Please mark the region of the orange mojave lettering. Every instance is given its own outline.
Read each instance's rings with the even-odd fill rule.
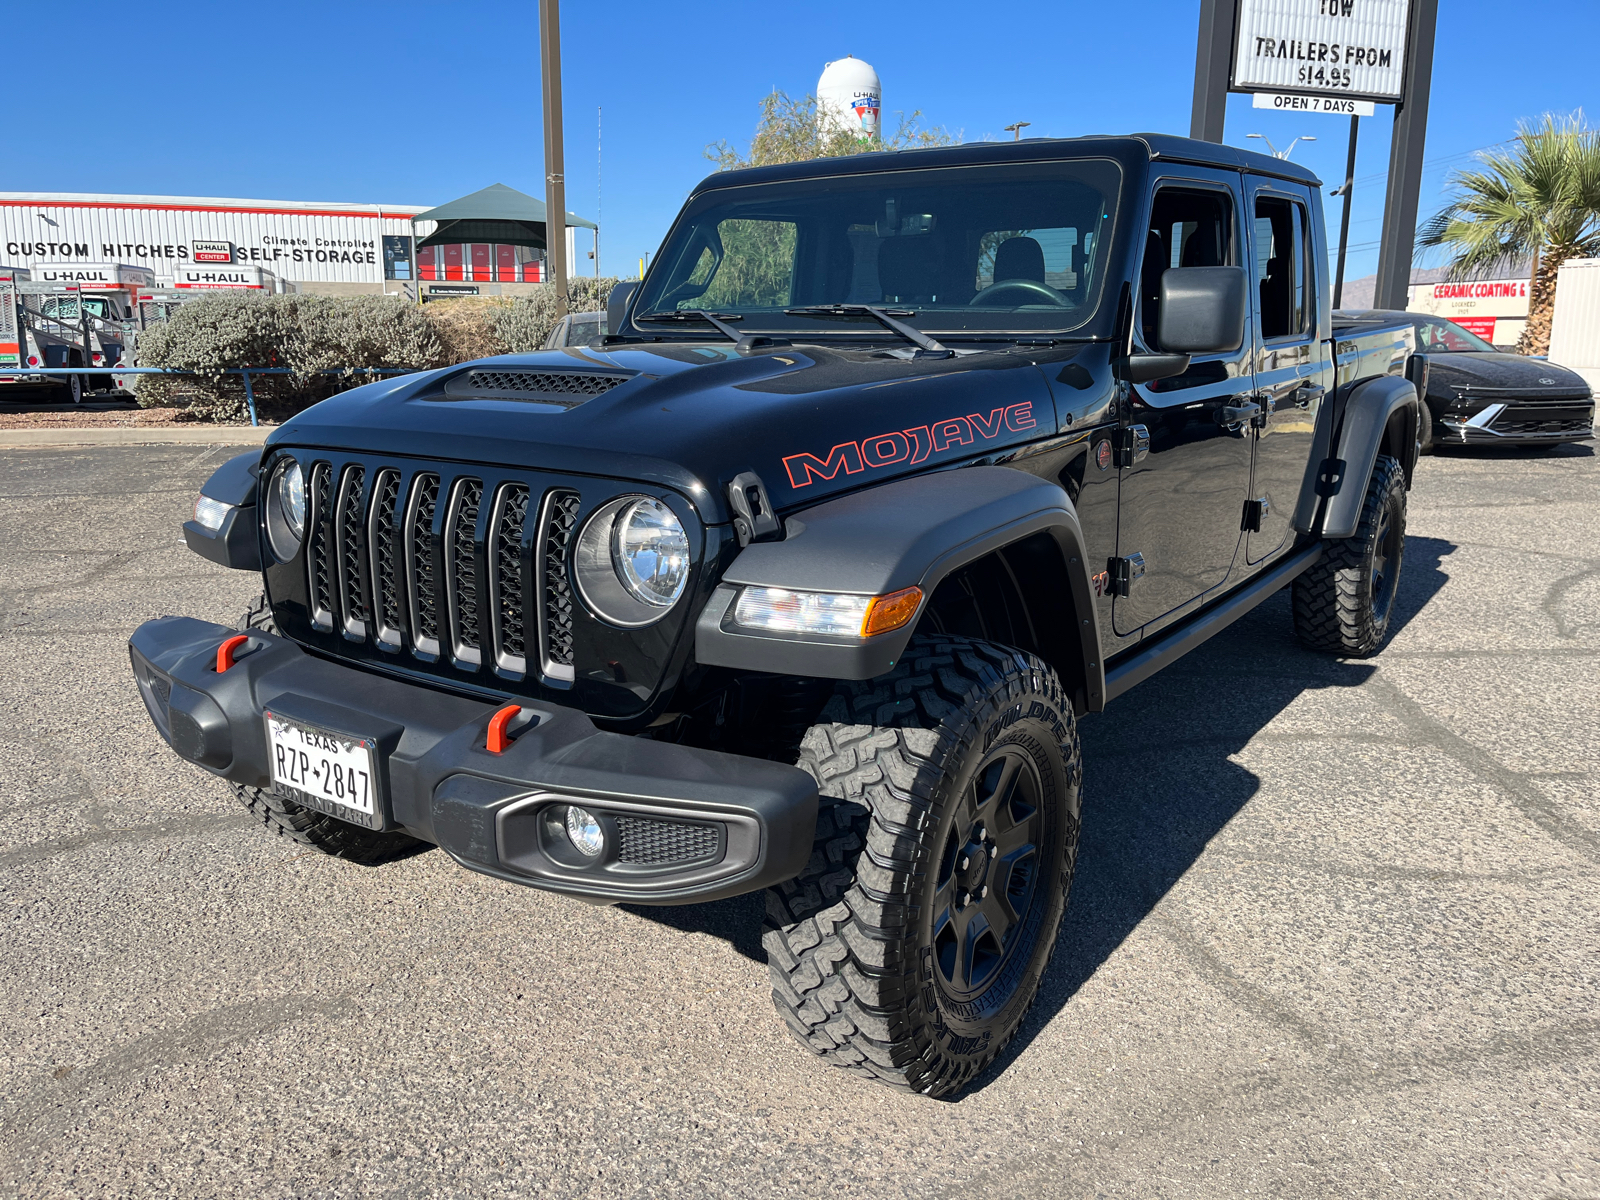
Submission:
[[[993,409],[987,417],[974,413],[900,431],[893,431],[833,446],[824,459],[807,452],[782,458],[792,486],[798,490],[818,480],[834,480],[842,470],[847,476],[871,468],[880,468],[900,464],[916,465],[934,453],[998,437],[1005,430],[1020,432],[1037,427],[1030,401]]]

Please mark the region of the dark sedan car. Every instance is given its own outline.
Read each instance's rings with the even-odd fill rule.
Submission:
[[[1432,419],[1423,435],[1423,445],[1482,444],[1536,446],[1592,439],[1596,406],[1589,386],[1579,374],[1545,360],[1502,351],[1453,322],[1432,315],[1379,310],[1338,314],[1351,322],[1410,319],[1416,330],[1416,351],[1427,358],[1426,400]]]

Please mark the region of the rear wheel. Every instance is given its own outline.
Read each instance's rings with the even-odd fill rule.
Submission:
[[[769,890],[765,941],[777,1009],[799,1041],[835,1066],[937,1097],[958,1090],[989,1065],[1013,1037],[1033,1002],[1056,942],[1076,861],[1080,805],[1080,759],[1073,711],[1052,668],[1030,654],[984,642],[943,636],[915,638],[893,671],[874,680],[840,684],[802,743],[799,765],[816,777],[822,797],[814,854],[800,877]]]
[[[1368,657],[1377,652],[1388,636],[1403,558],[1406,520],[1405,472],[1397,460],[1388,456],[1378,456],[1368,482],[1360,522],[1353,537],[1325,542],[1323,556],[1315,566],[1298,576],[1293,585],[1293,610],[1296,633],[1302,642],[1312,648],[1350,657]]]
[[[401,831],[374,831],[313,811],[271,791],[237,784],[229,784],[239,801],[265,828],[274,834],[334,856],[365,864],[382,863],[424,844]],[[240,627],[275,634],[279,633],[263,593],[242,616]]]

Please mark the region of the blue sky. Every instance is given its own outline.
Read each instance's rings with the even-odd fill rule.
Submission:
[[[498,181],[543,196],[537,4],[277,3],[270,6],[155,3],[19,7],[7,69],[16,143],[0,160],[0,190],[81,191],[437,204]],[[1020,0],[989,6],[926,0],[912,7],[803,3],[719,4],[567,1],[563,12],[568,208],[602,222],[602,267],[626,276],[657,243],[689,188],[710,169],[703,150],[718,139],[748,140],[760,97],[775,87],[797,95],[812,91],[825,62],[852,53],[879,70],[887,112],[922,110],[926,121],[975,140],[1027,119],[1033,136],[1188,130],[1199,0],[1128,0],[1112,5]],[[1478,149],[1510,138],[1519,118],[1588,106],[1595,117],[1594,0],[1442,0],[1421,211],[1441,205],[1446,173]],[[1316,135],[1293,154],[1334,187],[1343,175],[1347,119],[1254,111],[1247,96],[1230,97],[1226,141],[1260,131],[1281,148],[1296,135]],[[1348,278],[1374,270],[1391,120],[1383,106],[1362,128]],[[596,117],[604,107],[603,199],[597,195]],[[73,78],[83,79],[81,111],[71,103]],[[1332,201],[1328,223],[1337,236],[1338,201]],[[117,98],[98,112],[90,98]],[[41,123],[35,101],[55,114]]]

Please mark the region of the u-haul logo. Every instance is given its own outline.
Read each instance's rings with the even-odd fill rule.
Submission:
[[[972,446],[982,439],[996,439],[1004,429],[1019,433],[1036,427],[1031,401],[993,409],[986,418],[975,413],[905,430],[891,432],[833,446],[825,459],[808,453],[786,456],[782,460],[794,489],[811,485],[816,479],[833,480],[842,469],[847,475],[858,473],[867,468],[881,468],[899,464],[914,465],[954,446]]]

